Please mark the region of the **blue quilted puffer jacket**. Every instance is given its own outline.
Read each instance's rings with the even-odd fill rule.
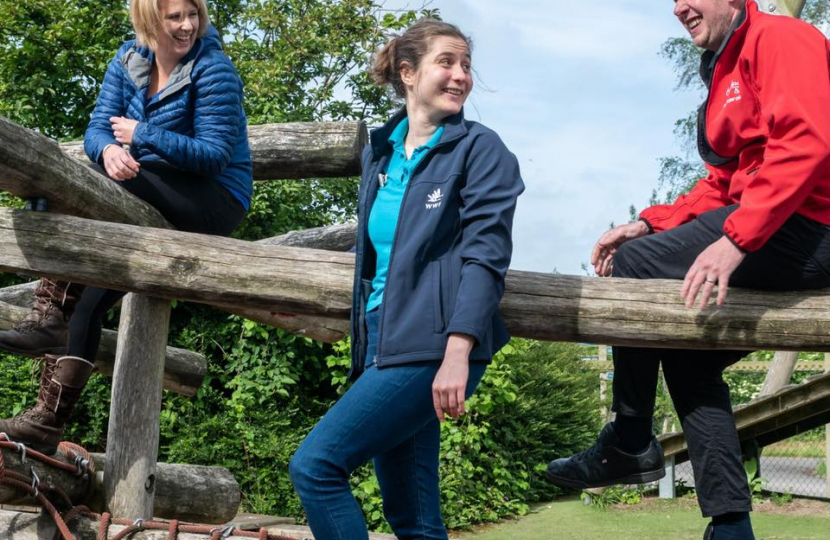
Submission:
[[[178,168],[197,173],[220,183],[238,199],[245,209],[249,209],[252,190],[252,162],[247,137],[247,120],[242,107],[243,84],[229,58],[224,54],[218,32],[211,25],[172,73],[165,87],[149,99],[146,94],[151,77],[154,54],[148,47],[137,46],[135,41],[127,41],[109,64],[84,140],[85,151],[93,162],[102,163],[102,152],[107,145],[117,144],[108,118],[120,115],[139,122],[134,131],[130,154],[140,162],[163,160]]]

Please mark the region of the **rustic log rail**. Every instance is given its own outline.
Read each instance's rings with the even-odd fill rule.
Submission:
[[[156,490],[153,515],[157,517],[215,524],[230,522],[237,514],[241,498],[241,491],[231,472],[222,467],[158,463],[155,476]],[[57,453],[48,460],[60,462],[62,469],[38,459],[37,454],[29,450],[24,455],[3,440],[2,454],[3,474],[11,473],[28,479],[26,484],[31,484],[33,469],[39,480],[39,489],[52,493],[54,488],[66,495],[73,504],[84,504],[96,511],[104,510],[105,454],[86,454],[71,445],[61,445]],[[0,504],[31,504],[31,496],[0,483]],[[89,474],[78,474],[78,466],[74,459],[79,454],[90,460]]]
[[[254,125],[248,127],[249,142],[252,154],[254,179],[262,180],[344,177],[359,175],[361,151],[368,142],[368,132],[364,122],[318,122],[298,123]],[[60,149],[66,154],[81,162],[88,161],[81,141],[60,144]]]
[[[207,372],[207,364],[204,355],[182,349],[168,346],[166,349],[164,377],[163,381],[164,389],[188,396],[194,396],[201,385]],[[95,362],[100,374],[108,376],[113,375],[117,341],[117,333],[110,330],[103,330],[101,342]],[[0,330],[10,329],[27,315],[29,309],[24,307],[12,305],[3,301],[5,289],[0,289]],[[9,295],[9,299],[27,306],[31,304],[33,287],[27,286],[14,286],[15,290]],[[20,293],[27,292],[25,299]]]
[[[349,317],[353,260],[352,254],[267,245],[182,232],[86,220],[74,217],[0,209],[0,270],[37,273],[123,290],[228,307],[256,308],[341,318]],[[711,306],[701,311],[685,309],[679,299],[679,281],[606,279],[510,271],[501,308],[513,335],[551,341],[601,342],[610,344],[689,348],[719,348],[830,351],[830,291],[768,292],[734,289],[726,306]]]
[[[768,372],[772,367],[772,361],[743,360],[727,367],[725,371],[748,372]],[[818,373],[824,371],[824,361],[799,361],[794,368],[793,372],[807,372]],[[586,360],[581,365],[592,370],[602,372],[610,372],[614,371],[614,366],[612,361]]]

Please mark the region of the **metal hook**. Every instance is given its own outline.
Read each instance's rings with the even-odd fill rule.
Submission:
[[[32,477],[32,488],[34,492],[33,495],[34,498],[37,498],[39,494],[39,490],[38,488],[40,484],[40,480],[33,466],[30,469]]]
[[[27,448],[24,444],[15,442],[13,442],[21,454],[21,463],[25,465],[27,463],[26,456]]]
[[[76,455],[74,463],[78,469],[75,476],[85,476],[88,472],[89,460],[85,459],[80,455]]]

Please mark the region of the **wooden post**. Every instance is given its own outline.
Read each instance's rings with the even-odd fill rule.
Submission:
[[[169,301],[134,295],[126,296],[123,302],[112,388],[112,399],[109,423],[105,475],[106,506],[114,516],[129,519],[152,519],[159,436],[159,422],[165,352],[170,315]]]

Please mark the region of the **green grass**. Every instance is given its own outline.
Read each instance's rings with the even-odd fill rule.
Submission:
[[[653,501],[647,505],[605,510],[583,505],[581,501],[574,499],[564,499],[535,507],[530,514],[520,519],[484,528],[474,532],[458,533],[459,537],[469,540],[620,540],[701,540],[708,520],[702,518],[697,507],[686,500],[664,501]],[[753,513],[752,517],[756,538],[760,540],[826,540],[830,535],[830,517],[776,515],[764,513]]]
[[[821,458],[825,457],[827,452],[824,438],[820,440],[813,440],[795,441],[790,439],[764,447],[763,452],[763,456],[776,457],[816,457]]]

